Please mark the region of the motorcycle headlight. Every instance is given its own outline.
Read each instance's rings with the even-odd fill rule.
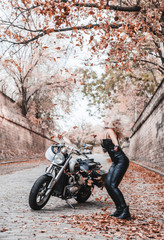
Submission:
[[[64,155],[61,153],[57,153],[54,158],[54,162],[57,164],[62,164],[65,160]]]

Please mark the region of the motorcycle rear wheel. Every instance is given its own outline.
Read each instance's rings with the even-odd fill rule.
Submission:
[[[83,187],[82,187],[76,196],[76,201],[80,203],[83,203],[87,201],[87,199],[91,196],[92,190],[91,192],[91,187],[89,186],[85,186]]]
[[[52,177],[45,175],[43,175],[39,177],[34,184],[30,192],[29,199],[29,203],[30,207],[34,210],[39,210],[43,208],[45,206],[49,199],[51,194],[50,194],[46,196],[46,193],[48,189],[48,186],[52,178]]]

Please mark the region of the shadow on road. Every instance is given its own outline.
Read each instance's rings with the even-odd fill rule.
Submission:
[[[64,200],[62,205],[60,202],[60,205],[53,206],[52,208],[48,207],[50,208],[45,207],[44,209],[38,211],[41,212],[52,212],[57,211],[55,212],[67,211],[67,213],[70,212],[70,213],[74,210],[78,210],[78,212],[81,211],[83,212],[85,210],[92,210],[92,212],[95,208],[95,210],[99,210],[105,206],[104,203],[105,202],[94,201],[90,201],[83,203],[71,203],[74,208],[71,208]]]

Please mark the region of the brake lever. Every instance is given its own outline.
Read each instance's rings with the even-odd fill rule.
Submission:
[[[81,154],[76,148],[75,150],[77,154],[77,155],[81,155]]]

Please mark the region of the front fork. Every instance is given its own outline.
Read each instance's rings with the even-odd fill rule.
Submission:
[[[48,191],[47,189],[46,195],[49,195],[50,194],[52,189],[61,176],[64,171],[69,163],[70,159],[71,161],[72,156],[69,156],[65,163],[61,168],[56,176],[52,178],[52,179],[48,186]],[[52,170],[51,172],[52,168],[52,165],[55,165],[52,163],[48,169],[46,171],[45,175],[51,175],[52,177]]]

